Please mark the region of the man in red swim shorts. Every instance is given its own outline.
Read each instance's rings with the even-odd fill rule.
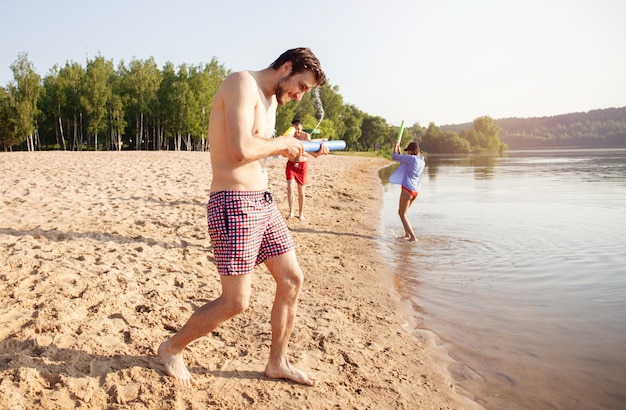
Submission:
[[[294,218],[294,199],[295,187],[297,184],[298,198],[298,207],[299,211],[298,216],[300,219],[304,219],[303,211],[305,200],[305,186],[308,182],[308,164],[307,160],[308,152],[301,155],[288,159],[286,166],[287,195],[289,210],[288,218]],[[310,135],[302,130],[303,126],[300,120],[295,120],[291,123],[294,129],[293,137],[303,141],[311,141]]]
[[[292,237],[268,189],[267,157],[281,155],[290,158],[302,156],[304,152],[303,142],[289,135],[272,138],[278,105],[283,105],[293,99],[299,101],[306,92],[325,83],[326,77],[316,56],[307,48],[296,48],[285,52],[267,68],[257,71],[240,71],[228,76],[217,91],[210,115],[208,137],[211,150],[211,192],[207,210],[208,226],[222,288],[220,296],[197,309],[182,328],[159,346],[158,352],[167,374],[186,386],[194,386],[198,383],[184,363],[183,352],[191,342],[210,333],[222,323],[247,309],[250,300],[253,268],[260,263],[265,263],[276,283],[276,293],[271,313],[271,347],[264,374],[269,378],[290,380],[307,385],[315,385],[317,380],[314,375],[294,367],[289,362],[287,355],[288,342],[293,330],[297,307],[297,301],[304,276],[297,260]],[[319,155],[328,153],[328,147],[322,144]]]

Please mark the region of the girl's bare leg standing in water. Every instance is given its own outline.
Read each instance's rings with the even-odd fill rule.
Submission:
[[[410,242],[418,241],[414,233],[410,223],[406,216],[408,210],[413,203],[417,197],[412,195],[404,189],[401,189],[401,193],[399,203],[399,208],[398,212],[405,231],[404,239]]]

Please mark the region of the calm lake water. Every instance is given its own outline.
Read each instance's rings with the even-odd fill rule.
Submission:
[[[626,409],[626,150],[544,150],[540,151],[512,151],[502,156],[428,157],[419,197],[408,214],[419,241],[408,245],[396,239],[404,233],[396,210],[401,187],[386,182],[395,166],[380,171],[384,187],[384,205],[381,219],[379,248],[394,272],[399,294],[411,303],[418,328],[432,330],[455,363],[449,369],[458,387],[468,396],[489,409]]]

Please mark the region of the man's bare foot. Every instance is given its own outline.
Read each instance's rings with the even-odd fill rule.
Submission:
[[[309,374],[292,366],[291,364],[287,362],[286,367],[280,366],[275,366],[268,363],[265,369],[265,375],[270,378],[277,379],[286,379],[291,380],[298,383],[307,385],[311,386],[315,386],[317,382],[317,378],[314,374]]]
[[[293,213],[289,213],[287,217],[287,219],[290,219],[294,217],[294,214]]]
[[[161,344],[158,349],[158,354],[165,368],[166,373],[185,386],[191,387],[197,385],[197,381],[189,372],[184,363],[182,352],[175,354],[168,352],[168,342],[166,341]]]
[[[301,214],[297,217],[301,220],[305,220],[306,219],[304,215],[302,214]]]

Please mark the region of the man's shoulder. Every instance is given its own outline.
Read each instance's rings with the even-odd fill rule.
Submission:
[[[230,74],[225,78],[219,88],[217,97],[223,98],[226,96],[230,97],[237,96],[241,96],[242,94],[249,95],[256,95],[257,91],[258,85],[254,76],[250,71],[239,71]]]
[[[251,81],[255,81],[253,76],[250,71],[237,71],[239,72],[234,72],[230,74],[225,78],[223,83],[226,84],[238,83]]]

